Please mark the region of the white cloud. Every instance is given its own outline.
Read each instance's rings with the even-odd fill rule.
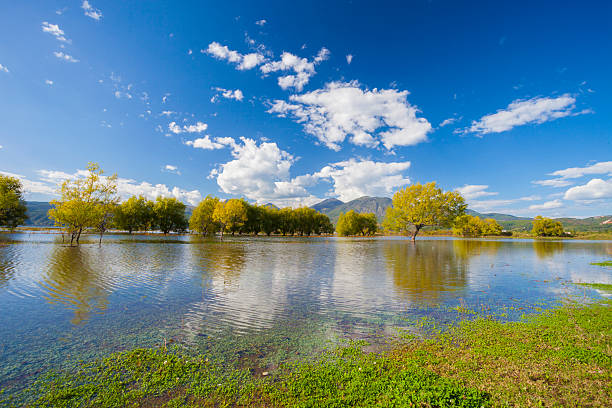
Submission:
[[[349,64],[350,65],[353,59],[353,55],[349,54],[345,56],[347,57],[346,58],[347,64]]]
[[[69,43],[70,41],[65,36],[65,34],[63,30],[61,30],[57,24],[51,24],[46,21],[42,23],[42,31],[50,34],[54,36],[58,41]]]
[[[559,208],[563,206],[563,204],[560,200],[556,199],[558,200],[549,201],[539,204],[532,205],[527,208],[530,210],[546,210],[555,209]]]
[[[219,138],[215,138],[213,142],[209,135],[205,135],[204,137],[196,139],[192,141],[186,141],[185,144],[193,147],[206,150],[210,150],[221,149],[227,146],[235,146],[235,140],[229,137]]]
[[[167,116],[170,116],[176,113],[177,112],[173,111],[165,110],[167,111],[163,111],[162,110],[161,115]]]
[[[222,88],[216,87],[212,89],[217,90],[218,94],[216,94],[211,98],[211,102],[214,103],[218,100],[219,96],[220,96],[227,99],[233,99],[238,101],[242,101],[244,97],[243,92],[239,89],[233,90],[229,90]]]
[[[204,123],[199,121],[193,125],[183,125],[183,127],[177,125],[174,121],[168,124],[168,128],[171,132],[175,134],[185,133],[200,133],[205,131],[208,127],[208,125]]]
[[[172,173],[179,175],[181,175],[180,171],[179,171],[177,166],[168,164],[164,166],[164,171]]]
[[[576,186],[569,189],[565,192],[564,199],[569,200],[588,200],[607,199],[612,198],[612,179],[606,181],[602,179],[597,178],[591,180],[584,185]]]
[[[95,8],[86,0],[83,0],[81,8],[84,10],[84,14],[89,17],[98,21],[102,18],[102,14],[100,10]]]
[[[51,80],[47,79],[45,80],[45,84],[50,86],[54,84],[55,83]]]
[[[262,19],[255,22],[255,24],[259,26],[263,26],[268,22],[264,19]]]
[[[9,71],[7,67],[1,64],[0,65],[0,72],[10,73],[9,72]]]
[[[264,55],[257,53],[242,54],[230,49],[226,46],[223,46],[216,42],[211,42],[205,52],[213,56],[218,59],[225,60],[232,63],[237,64],[237,70],[249,70],[263,63],[265,59]]]
[[[603,174],[612,177],[612,161],[605,162],[598,162],[590,166],[569,168],[561,170],[559,170],[549,174],[549,175],[559,177],[555,179],[533,181],[534,184],[553,187],[566,187],[574,183],[567,179],[575,179],[580,178],[586,175]]]
[[[66,54],[65,53],[56,51],[54,54],[56,57],[62,60],[73,63],[79,62],[80,61],[76,59],[70,55]]]
[[[454,190],[458,191],[466,200],[472,200],[479,197],[499,195],[497,192],[493,192],[485,191],[490,187],[487,185],[464,185],[463,187],[459,187]]]
[[[405,171],[410,167],[411,162],[392,162],[388,163],[380,162],[375,162],[371,160],[361,160],[349,159],[351,160],[330,164],[313,175],[316,178],[323,178],[330,179],[333,183],[333,194],[342,201],[349,201],[364,196],[390,196],[397,189],[410,183],[410,179],[402,174]]]
[[[418,109],[407,102],[408,91],[398,91],[394,89],[384,89],[362,90],[356,81],[347,83],[337,82],[329,83],[322,89],[299,95],[289,96],[290,103],[280,100],[275,100],[268,112],[283,117],[291,115],[297,123],[302,123],[306,132],[316,137],[328,147],[334,150],[340,150],[340,144],[349,136],[352,144],[374,147],[382,143],[388,149],[398,146],[414,145],[427,140],[426,134],[431,131],[431,125],[426,119],[417,117]]]
[[[132,179],[118,178],[117,180],[118,194],[124,199],[134,195],[143,195],[150,199],[154,199],[159,196],[168,197],[174,197],[191,205],[195,205],[201,200],[202,196],[198,190],[186,190],[175,186],[171,188],[163,184],[152,184],[148,182],[138,182]],[[23,176],[6,172],[0,172],[0,173],[19,178],[22,182],[25,192],[29,194],[35,193],[53,196],[57,196],[59,184],[68,179],[79,177],[83,177],[87,175],[87,170],[78,170],[72,174],[60,171],[50,170],[40,170],[36,172],[41,176],[38,181],[33,181]]]
[[[459,119],[454,117],[452,118],[450,118],[446,119],[439,124],[438,127],[440,127],[440,128],[454,123],[458,121]]]
[[[541,199],[541,196],[528,196],[511,199],[482,200],[470,199],[472,200],[467,200],[469,208],[475,210],[482,212],[488,212],[499,211],[500,208],[523,202],[535,201]],[[511,211],[513,210],[504,209],[504,211]]]
[[[234,144],[232,154],[234,159],[220,166],[211,172],[210,177],[216,177],[217,183],[223,192],[236,196],[243,196],[259,202],[272,202],[278,205],[295,205],[309,201],[316,202],[316,198],[311,196],[299,183],[291,183],[290,176],[290,169],[295,160],[292,155],[280,149],[275,143],[267,142],[258,144],[254,139],[241,138],[242,144]]]
[[[293,88],[298,91],[302,90],[304,86],[308,83],[311,77],[316,74],[315,65],[328,59],[330,54],[329,49],[322,48],[312,62],[305,58],[301,58],[288,52],[283,52],[279,61],[274,61],[268,62],[260,67],[261,73],[268,74],[272,72],[292,70],[296,75],[285,75],[278,78],[278,84],[283,89]]]
[[[481,135],[492,133],[498,133],[510,130],[515,127],[531,123],[539,124],[574,114],[575,103],[576,99],[569,94],[565,94],[558,97],[536,97],[526,100],[515,100],[505,109],[500,109],[496,113],[487,115],[483,117],[478,121],[473,121],[471,127],[458,131],[465,133],[475,133]]]

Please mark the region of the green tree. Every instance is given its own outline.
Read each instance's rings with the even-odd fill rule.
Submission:
[[[387,230],[402,232],[408,231],[410,227],[414,228],[412,239],[414,242],[418,233],[424,226],[436,226],[449,227],[458,216],[462,215],[467,207],[462,196],[457,192],[444,192],[433,182],[423,185],[419,183],[409,186],[396,192],[393,197],[392,206],[387,209],[384,225]]]
[[[116,207],[113,219],[113,223],[116,228],[123,230],[127,230],[131,235],[133,231],[138,231],[147,230],[152,227],[154,220],[154,203],[142,196],[133,196]]]
[[[293,235],[295,231],[296,221],[294,211],[290,208],[286,207],[279,210],[279,229],[283,236],[288,235],[286,234]]]
[[[63,182],[60,189],[61,198],[50,203],[55,207],[49,210],[49,216],[57,226],[63,227],[70,237],[70,244],[73,245],[74,241],[78,244],[83,231],[88,228],[94,228],[98,229],[108,215],[108,211],[117,200],[116,195],[117,188],[116,183],[116,174],[110,177],[103,176],[103,171],[97,163],[90,162],[87,167],[87,176],[83,178],[68,179]]]
[[[543,237],[557,237],[565,235],[561,222],[548,218],[536,216],[533,221],[532,234],[536,236]]]
[[[220,202],[217,204],[213,213],[213,219],[221,225],[222,236],[224,231],[228,231],[233,234],[241,228],[247,220],[247,209],[242,200],[236,199],[230,199],[225,202]]]
[[[189,221],[189,228],[192,230],[204,235],[214,234],[219,228],[219,224],[213,219],[213,214],[216,207],[219,202],[218,198],[209,195],[199,203],[197,207],[195,208]]]
[[[359,214],[359,223],[360,233],[365,236],[368,235],[374,235],[378,230],[378,221],[374,213],[367,213],[363,214]]]
[[[500,235],[502,232],[502,227],[498,224],[496,220],[490,218],[483,220],[476,216],[465,214],[456,218],[453,228],[453,232],[457,235],[461,235],[467,237],[477,237],[485,235]]]
[[[5,226],[12,230],[19,225],[23,224],[28,217],[26,216],[27,209],[22,198],[23,194],[22,189],[22,185],[19,179],[0,174],[0,226]]]
[[[169,198],[158,196],[154,204],[153,209],[155,217],[155,224],[165,235],[171,231],[181,232],[187,229],[188,225],[188,222],[185,215],[185,204],[173,197]]]
[[[261,226],[262,231],[268,236],[275,232],[279,229],[280,220],[280,216],[279,211],[275,208],[267,206],[261,206],[260,209],[263,216]]]
[[[373,235],[377,232],[378,224],[375,214],[371,213],[362,214],[358,213],[353,210],[351,210],[346,213],[342,213],[340,214],[336,228],[337,233],[341,236],[362,235]]]

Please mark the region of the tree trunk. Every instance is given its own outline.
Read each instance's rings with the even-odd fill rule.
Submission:
[[[415,225],[415,229],[414,233],[412,237],[412,241],[414,242],[416,241],[416,237],[418,233],[423,226],[421,225]]]
[[[82,228],[79,228],[76,239],[77,245],[79,245],[80,237],[82,232]]]

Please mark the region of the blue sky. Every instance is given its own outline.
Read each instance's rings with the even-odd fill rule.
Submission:
[[[525,215],[584,216],[612,214],[612,106],[610,102],[612,62],[612,6],[607,2],[459,2],[450,1],[374,2],[236,2],[90,1],[4,2],[0,6],[0,115],[0,172],[20,176],[31,200],[51,200],[59,181],[82,173],[88,161],[98,161],[106,172],[119,174],[121,195],[175,196],[192,205],[207,194],[294,206],[308,205],[332,196],[345,201],[365,195],[389,196],[408,183],[435,181],[445,189],[462,191],[472,209]]]

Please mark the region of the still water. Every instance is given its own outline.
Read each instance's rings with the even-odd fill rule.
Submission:
[[[228,237],[224,241],[187,237],[108,236],[100,247],[93,240],[73,249],[62,244],[60,236],[47,234],[0,234],[0,387],[10,394],[18,391],[48,369],[69,369],[79,360],[90,360],[110,352],[174,342],[210,356],[222,364],[256,365],[270,370],[288,359],[306,358],[345,340],[364,340],[380,346],[398,338],[423,317],[446,323],[467,317],[458,311],[468,309],[502,319],[517,320],[523,314],[551,306],[568,297],[583,298],[603,296],[597,291],[574,286],[571,282],[612,283],[612,269],[589,264],[612,258],[612,242],[500,240],[422,239],[414,243],[402,238],[345,239],[333,238]]]

